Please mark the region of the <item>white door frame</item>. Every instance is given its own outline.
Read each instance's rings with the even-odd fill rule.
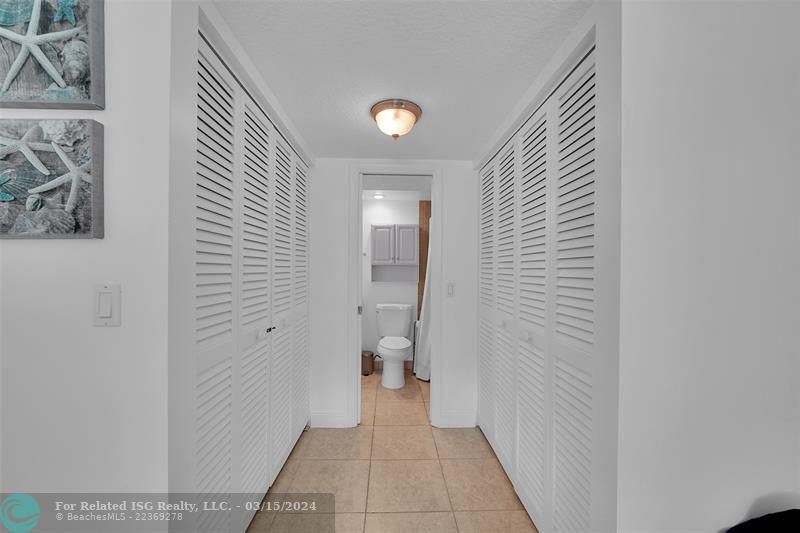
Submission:
[[[358,306],[363,305],[362,285],[363,277],[362,267],[363,235],[362,219],[363,199],[362,195],[363,175],[367,174],[432,176],[431,192],[432,216],[436,220],[430,235],[431,248],[429,276],[431,281],[431,316],[434,324],[442,325],[442,235],[441,212],[443,188],[443,171],[437,163],[413,161],[375,161],[354,163],[350,167],[350,196],[348,238],[348,285],[347,308],[350,315],[347,334],[348,344],[347,371],[348,375],[347,396],[347,418],[354,427],[360,422],[361,412],[361,358],[362,324],[361,316],[357,312]],[[431,330],[431,385],[430,416],[434,424],[438,420],[441,403],[439,399],[440,389],[436,376],[440,376],[441,355],[441,326]]]

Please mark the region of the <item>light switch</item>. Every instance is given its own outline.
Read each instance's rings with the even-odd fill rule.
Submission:
[[[453,298],[451,297],[455,297],[455,284],[451,282],[447,284],[447,296]]]
[[[121,288],[120,284],[101,284],[95,286],[94,293],[94,325],[98,327],[116,327],[121,325]]]

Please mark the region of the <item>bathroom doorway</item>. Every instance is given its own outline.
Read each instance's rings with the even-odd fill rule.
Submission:
[[[357,279],[352,290],[360,310],[355,326],[350,333],[356,361],[359,424],[372,425],[376,418],[391,416],[417,418],[424,417],[425,424],[431,421],[431,388],[435,379],[430,367],[438,338],[435,332],[434,297],[439,280],[434,271],[440,264],[437,248],[438,236],[435,216],[438,192],[435,172],[398,165],[394,167],[364,168],[354,175],[353,198],[355,202],[351,250],[355,249],[354,263]],[[372,374],[364,375],[371,360]],[[387,402],[403,402],[402,405],[386,405]]]

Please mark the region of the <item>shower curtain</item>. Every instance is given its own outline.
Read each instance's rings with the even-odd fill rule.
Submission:
[[[431,244],[434,239],[430,238],[428,244],[428,253],[426,271],[426,278],[423,290],[423,297],[416,342],[417,342],[414,364],[414,371],[418,379],[430,381],[430,369],[431,351],[430,338],[431,322],[430,317],[431,313],[430,308],[430,292],[431,274],[430,270],[431,258]],[[429,225],[431,235],[435,235],[434,228],[435,221],[431,217]]]

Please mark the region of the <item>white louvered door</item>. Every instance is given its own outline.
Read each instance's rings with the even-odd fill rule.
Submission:
[[[240,367],[241,381],[241,407],[240,411],[241,445],[238,451],[241,475],[241,491],[250,494],[264,493],[268,488],[270,467],[268,454],[269,430],[268,396],[270,371],[271,339],[266,332],[271,323],[271,203],[271,161],[274,142],[270,124],[259,108],[246,99],[242,111],[243,131],[241,149],[241,169],[242,181],[241,196],[242,214],[239,234],[240,276],[239,292],[241,331],[240,338],[242,359]]]
[[[551,347],[554,359],[553,460],[553,520],[554,532],[588,531],[591,525],[594,430],[592,362],[594,337],[595,279],[595,69],[593,53],[584,60],[560,87],[555,96],[557,139],[555,210],[554,217],[556,223],[554,245],[556,271],[554,337]]]
[[[308,273],[309,258],[308,239],[308,167],[296,157],[294,183],[295,187],[293,247],[294,287],[294,306],[293,393],[294,397],[292,426],[294,439],[301,434],[308,422],[310,415],[309,350],[308,327],[308,288],[309,284]]]
[[[613,437],[613,432],[599,432],[605,406],[598,400],[596,373],[603,363],[596,348],[597,262],[598,228],[596,217],[597,167],[595,54],[590,50],[551,94],[480,171],[479,267],[480,271],[479,366],[479,423],[540,531],[569,533],[593,531],[598,513],[598,479],[603,479],[597,457],[611,448],[597,436]],[[617,234],[602,237],[612,244]]]
[[[525,124],[518,137],[518,148],[520,155],[518,204],[519,208],[518,246],[519,262],[519,305],[518,398],[517,489],[522,499],[527,501],[540,526],[549,519],[547,500],[549,496],[548,469],[548,426],[549,396],[546,327],[548,280],[548,196],[549,146],[549,121],[546,111],[540,111]]]
[[[292,237],[294,221],[293,163],[290,149],[283,139],[276,139],[274,182],[274,197],[273,280],[272,284],[273,296],[273,322],[276,329],[272,332],[273,348],[271,374],[271,456],[273,465],[280,465],[286,460],[294,442],[292,438],[292,417],[294,365],[292,353],[293,339],[292,325],[293,297],[293,248]]]
[[[478,421],[482,431],[490,441],[494,441],[495,421],[495,386],[494,381],[495,337],[494,311],[495,293],[495,202],[495,173],[494,164],[490,163],[480,172],[479,255],[479,326],[478,336],[479,340],[478,353]]]
[[[191,306],[194,313],[192,390],[187,392],[186,405],[192,408],[194,454],[191,464],[191,484],[197,492],[213,495],[246,494],[248,500],[263,498],[309,420],[308,294],[308,166],[244,88],[201,33],[198,43],[196,142],[196,161],[192,207],[193,277]],[[230,513],[204,513],[200,531],[244,531],[254,513],[236,510]]]
[[[198,59],[197,137],[194,209],[195,273],[195,325],[196,382],[195,395],[195,490],[201,494],[226,495],[232,492],[234,433],[234,387],[238,330],[235,317],[235,288],[237,281],[235,258],[237,208],[236,203],[236,183],[234,170],[236,101],[233,80],[210,48],[201,41]],[[201,531],[230,531],[231,523],[229,513],[205,513],[206,523],[199,524]]]
[[[494,438],[498,458],[508,473],[512,475],[514,468],[514,452],[516,436],[516,358],[517,347],[515,318],[516,314],[517,286],[516,269],[517,265],[516,234],[517,223],[516,216],[516,202],[517,186],[515,177],[516,165],[516,145],[512,139],[496,158],[496,203],[495,300],[495,341],[494,382],[495,417]]]

